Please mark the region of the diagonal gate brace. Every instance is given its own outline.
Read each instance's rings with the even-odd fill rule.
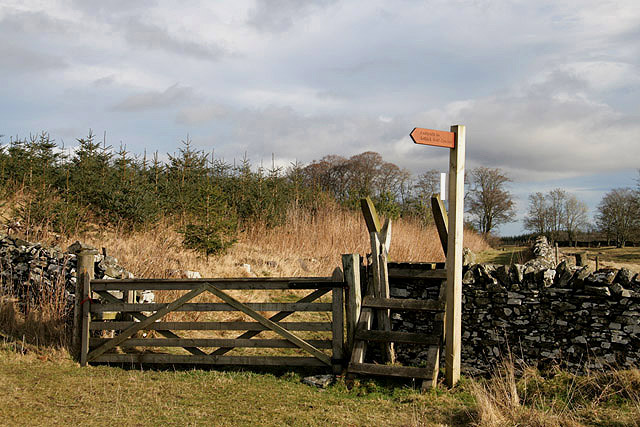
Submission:
[[[297,303],[306,303],[314,301],[329,292],[329,289],[318,289],[306,296],[297,301]],[[294,313],[294,311],[281,311],[270,317],[269,320],[276,322],[284,319]],[[259,334],[264,331],[246,331],[237,337],[236,339],[249,339]],[[217,349],[210,354],[214,356],[221,355],[225,354],[234,349],[234,347],[222,347]]]
[[[251,317],[264,326],[283,337],[300,348],[310,353],[328,366],[332,366],[331,360],[329,356],[307,342],[301,339],[273,321],[268,319],[254,310],[227,294],[207,282],[205,289],[224,301],[226,303]]]
[[[122,302],[121,300],[111,294],[107,291],[95,291],[99,296],[109,302],[116,303]],[[179,339],[181,337],[169,330],[157,330],[157,332],[167,338],[175,338]],[[185,347],[183,348],[192,354],[197,355],[207,355],[207,353],[203,351],[196,347]],[[138,312],[134,312],[130,314],[140,321],[147,319],[147,316]]]
[[[90,361],[103,354],[107,351],[117,346],[132,336],[137,332],[145,328],[168,313],[180,307],[206,290],[209,289],[210,285],[205,284],[182,296],[139,323],[135,324],[123,331],[117,336],[99,347],[90,352],[87,356],[87,361]]]

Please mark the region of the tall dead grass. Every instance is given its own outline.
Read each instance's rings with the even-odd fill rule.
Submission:
[[[363,256],[370,251],[369,238],[364,221],[358,212],[346,211],[338,207],[330,207],[313,215],[304,210],[289,210],[286,221],[282,225],[271,228],[260,222],[246,224],[240,229],[238,243],[224,254],[207,258],[182,247],[180,234],[176,232],[170,218],[166,218],[146,229],[131,234],[120,229],[69,238],[65,245],[76,239],[81,239],[99,248],[106,247],[111,254],[117,257],[122,265],[138,277],[166,277],[173,270],[196,270],[204,277],[239,277],[251,275],[264,276],[329,276],[334,268],[341,264],[341,253],[359,253]],[[394,261],[416,261],[437,262],[444,261],[444,255],[434,226],[425,227],[418,221],[400,219],[392,223],[392,236],[390,259]],[[478,233],[465,230],[464,245],[475,252],[482,251],[490,247]],[[248,273],[246,265],[250,265]]]
[[[613,416],[620,425],[640,426],[640,369],[621,370],[610,367],[606,372],[589,372],[580,376],[557,368],[543,374],[533,367],[527,365],[517,370],[512,360],[508,359],[498,366],[492,377],[486,380],[477,380],[469,382],[469,388],[476,402],[476,421],[479,426],[512,426],[516,425],[539,426],[582,426],[585,420],[594,425],[602,424]]]

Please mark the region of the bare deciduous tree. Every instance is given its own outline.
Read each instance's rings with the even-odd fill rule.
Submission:
[[[577,199],[577,197],[573,195],[568,195],[565,203],[563,224],[570,244],[576,244],[576,233],[580,230],[585,228],[588,224],[588,209],[585,203]]]
[[[515,215],[514,204],[512,196],[505,188],[511,180],[500,168],[494,168],[478,167],[471,170],[469,175],[470,179],[471,188],[467,195],[467,210],[470,214],[472,218],[472,222],[477,226],[479,231],[485,234],[490,232],[500,225],[505,223],[512,222]]]
[[[600,229],[608,235],[615,238],[617,247],[624,247],[627,241],[638,232],[640,225],[640,204],[636,195],[630,188],[618,188],[611,191],[604,196],[598,207],[598,214],[596,217],[596,222]]]

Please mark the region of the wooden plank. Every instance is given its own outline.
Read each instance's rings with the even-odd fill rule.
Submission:
[[[122,348],[127,347],[221,347],[225,346],[249,348],[299,348],[294,344],[284,339],[235,339],[213,338],[171,338],[165,339],[159,338],[151,338],[135,339],[131,338],[117,345]],[[332,349],[332,340],[308,340],[306,341],[317,348]],[[110,340],[109,338],[91,338],[90,342],[92,346],[102,345]]]
[[[400,299],[396,298],[379,298],[366,296],[363,300],[362,305],[363,307],[376,308],[384,308],[396,310],[432,311],[442,311],[445,309],[445,305],[443,301],[435,300]]]
[[[381,299],[388,299],[390,296],[390,290],[387,266],[387,255],[386,250],[382,250],[379,256],[380,260],[379,262],[380,274],[380,287],[379,294]],[[391,331],[391,320],[390,309],[383,308],[378,310],[379,320],[384,331]],[[391,363],[395,363],[395,351],[393,342],[386,342],[382,344],[385,352],[387,360]]]
[[[143,330],[154,330],[160,332],[174,330],[208,330],[265,331],[269,329],[256,322],[249,322],[238,321],[234,322],[155,322]],[[332,322],[278,322],[279,325],[288,330],[293,331],[332,331]],[[90,325],[90,330],[123,330],[135,324],[136,322],[117,321],[99,322],[93,321]],[[176,336],[172,338],[180,338]]]
[[[297,303],[307,303],[313,301],[327,293],[329,289],[319,289],[300,299]],[[295,312],[292,311],[284,311],[275,314],[268,319],[275,322],[282,320]],[[261,332],[257,330],[248,330],[236,338],[242,339],[254,337]],[[222,355],[232,350],[234,347],[222,347],[212,352],[211,355]],[[265,330],[269,328],[265,328]]]
[[[332,292],[332,352],[333,374],[340,374],[342,370],[342,364],[344,344],[344,292],[342,288],[334,288]],[[337,281],[344,281],[344,276],[342,270],[338,267],[334,271],[333,278]]]
[[[346,303],[347,340],[347,349],[350,356],[353,347],[354,333],[360,315],[361,305],[360,261],[360,254],[342,254],[342,261],[345,279],[347,284]]]
[[[81,283],[82,290],[81,299],[81,316],[80,329],[81,333],[80,342],[80,366],[86,366],[88,360],[89,346],[89,336],[90,338],[89,326],[91,322],[91,313],[90,309],[91,303],[91,280],[94,274],[95,250],[88,250],[77,253],[77,278]]]
[[[427,369],[415,367],[410,367],[391,365],[383,365],[368,363],[350,363],[348,367],[348,372],[352,373],[370,375],[388,376],[408,378],[431,379],[431,372]]]
[[[362,308],[360,316],[358,323],[356,327],[356,334],[358,330],[370,330],[372,325],[373,319],[373,313],[371,309],[367,308]],[[354,340],[354,345],[350,359],[351,363],[362,363],[364,360],[364,354],[366,350],[366,341],[362,341]]]
[[[386,219],[384,225],[379,233],[380,235],[381,250],[388,256],[391,242],[392,234],[392,224],[391,219]]]
[[[159,328],[155,330],[160,334],[167,338],[181,338],[176,334],[174,333],[167,329],[171,328]],[[106,291],[100,291],[96,293],[98,293],[101,297],[107,301],[114,302],[119,302],[120,300]],[[185,350],[195,355],[205,355],[206,353],[199,349],[195,347],[185,347]],[[145,320],[147,316],[141,313],[132,313],[131,317],[135,318],[141,321]],[[128,326],[119,329],[124,330],[134,325],[137,322],[119,322],[122,323],[128,323]],[[112,323],[110,322],[92,322],[90,325],[90,329],[94,330],[92,326],[96,324],[107,323]],[[149,330],[153,327],[159,325],[159,322],[155,322],[146,328]]]
[[[418,268],[414,269],[398,268],[389,268],[389,276],[390,280],[413,279],[446,279],[446,269],[424,270]]]
[[[125,291],[138,290],[191,290],[205,283],[220,283],[219,288],[223,290],[283,290],[330,289],[338,287],[345,287],[347,284],[342,281],[337,282],[328,280],[323,278],[314,278],[314,280],[297,280],[293,279],[281,280],[268,280],[261,278],[254,281],[250,281],[238,279],[181,279],[177,280],[147,279],[97,280],[92,280],[92,288],[96,291],[101,290],[108,290],[112,291],[117,290]]]
[[[152,323],[161,318],[168,313],[178,308],[203,292],[211,286],[204,284],[199,288],[191,291],[169,304],[164,305],[164,308],[160,309],[154,314],[148,317],[144,320],[128,328],[112,339],[107,343],[91,351],[87,357],[87,361],[89,361],[111,349],[118,345],[122,342],[129,338],[138,331],[143,329]]]
[[[257,311],[309,311],[313,312],[332,311],[331,303],[246,303],[246,306]],[[160,310],[168,304],[160,303],[142,303],[138,304],[116,303],[105,303],[101,304],[91,304],[91,313],[110,312],[150,312]],[[226,303],[188,303],[172,311],[192,311],[196,312],[209,311],[236,311],[236,308]]]
[[[381,224],[377,213],[374,205],[371,199],[369,197],[361,199],[361,207],[362,211],[368,231],[377,233],[381,231]]]
[[[433,216],[436,227],[443,250],[445,257],[447,253],[448,235],[448,225],[447,212],[443,202],[437,194],[434,194],[431,198],[431,204]]]
[[[436,345],[429,347],[428,351],[426,365],[426,369],[431,369],[431,379],[423,380],[422,387],[422,391],[425,391],[429,388],[434,389],[437,385],[437,381],[439,370],[439,365],[440,345]]]
[[[159,363],[160,364],[193,364],[216,365],[224,365],[235,366],[239,365],[260,366],[292,366],[315,367],[326,367],[326,365],[318,359],[311,357],[269,356],[221,356],[207,355],[203,356],[142,353],[143,354],[103,354],[97,357],[92,361],[103,363],[147,364]]]
[[[464,194],[465,153],[465,125],[451,126],[451,131],[455,133],[456,141],[455,148],[450,150],[449,190],[448,249],[446,262],[447,266],[447,294],[445,329],[446,329],[445,338],[446,345],[445,354],[446,378],[447,385],[451,387],[457,383],[460,377],[462,289],[462,269]]]
[[[434,345],[439,344],[442,340],[441,336],[434,336],[418,333],[391,331],[367,330],[358,330],[356,333],[356,340],[361,340],[373,342],[391,342],[409,344]]]
[[[246,304],[241,303],[229,295],[219,290],[210,284],[206,284],[205,286],[207,290],[236,309],[246,314],[278,334],[295,344],[302,349],[308,352],[326,364],[331,366],[331,360],[327,355],[300,338],[280,326],[274,322],[261,315]]]

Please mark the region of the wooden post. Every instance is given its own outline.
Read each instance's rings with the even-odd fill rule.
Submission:
[[[445,332],[445,339],[446,345],[445,352],[446,384],[451,387],[457,383],[460,377],[461,349],[461,341],[462,289],[463,234],[465,151],[465,125],[453,125],[450,130],[455,134],[455,147],[450,149],[449,190],[448,246],[446,263],[447,269]]]
[[[344,300],[343,293],[344,291],[342,287],[334,287],[332,291],[332,369],[334,374],[339,374],[342,372],[342,368],[344,355]],[[344,276],[342,270],[338,267],[333,271],[332,280],[340,282],[344,281]]]
[[[437,231],[439,236],[445,257],[446,257],[447,253],[448,235],[448,227],[447,212],[441,199],[437,194],[433,194],[431,198],[431,202],[432,212]]]
[[[357,323],[360,315],[361,307],[361,294],[360,271],[360,254],[342,254],[342,261],[345,280],[347,284],[346,301],[347,341],[348,358],[350,356],[353,348],[354,334]]]
[[[79,307],[80,318],[78,331],[80,335],[78,339],[80,345],[79,358],[81,366],[86,366],[87,360],[87,355],[89,351],[89,324],[91,319],[90,308],[90,299],[91,295],[90,282],[94,277],[94,268],[95,256],[98,252],[94,249],[82,249],[77,255],[77,270],[76,270],[78,289],[80,291],[76,296],[76,303]]]

